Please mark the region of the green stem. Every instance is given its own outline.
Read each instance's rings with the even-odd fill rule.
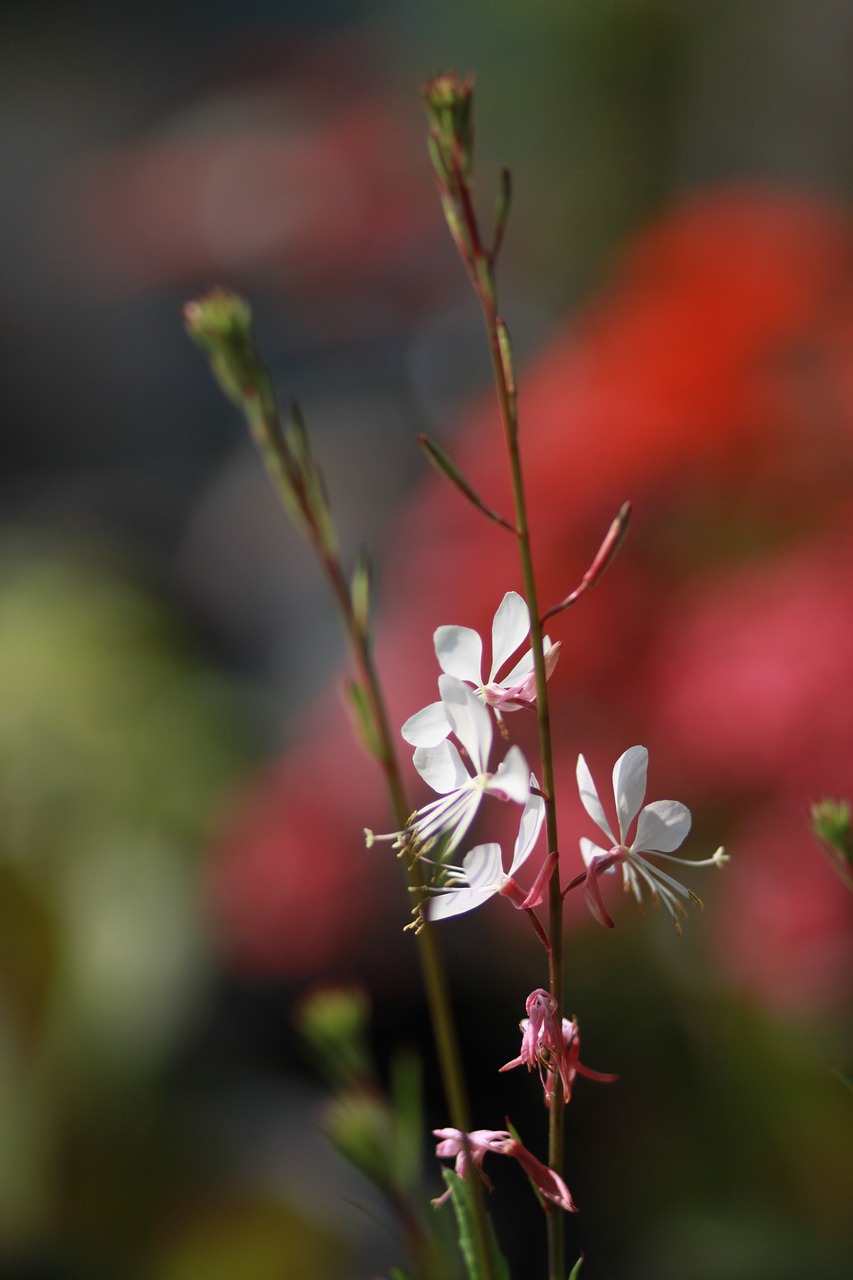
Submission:
[[[507,367],[500,335],[501,322],[497,312],[491,273],[486,262],[481,260],[479,272],[472,277],[483,311],[490,347],[511,477],[519,554],[525,595],[530,615],[530,636],[534,667],[542,781],[546,807],[546,830],[548,853],[559,851],[556,813],[553,757],[545,659],[520,452],[514,389],[507,383]],[[549,883],[549,989],[557,1004],[557,1019],[560,1026],[563,1003],[563,948],[562,899],[558,864]],[[559,1174],[563,1171],[563,1093],[556,1089],[549,1108],[549,1166]],[[563,1223],[561,1215],[549,1211],[547,1216],[549,1251],[549,1280],[562,1280],[564,1273]],[[508,345],[504,329],[504,348]]]
[[[348,584],[338,559],[325,550],[311,528],[306,531],[317,553],[337,604],[352,657],[362,684],[367,693],[380,746],[380,760],[396,823],[400,830],[405,829],[412,811],[405,790],[396,747],[369,641],[356,623]],[[459,1046],[446,975],[433,928],[425,919],[417,933],[417,945],[441,1075],[452,1125],[465,1135],[471,1130],[470,1115]],[[274,484],[284,498],[281,463],[276,445],[278,434],[277,408],[265,396],[262,411],[251,423],[253,434],[260,448]],[[479,1272],[486,1280],[495,1280],[482,1196],[478,1186],[474,1186],[473,1205],[474,1239],[478,1254]],[[425,886],[419,861],[415,858],[408,867],[409,883],[419,900],[424,896]]]

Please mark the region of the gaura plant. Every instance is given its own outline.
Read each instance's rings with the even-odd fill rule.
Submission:
[[[208,354],[219,385],[242,411],[285,508],[314,550],[339,608],[354,668],[346,690],[364,745],[384,774],[396,828],[387,835],[366,834],[374,856],[388,844],[403,861],[414,902],[414,927],[450,1124],[435,1130],[437,1157],[454,1161],[454,1170],[444,1169],[445,1192],[432,1202],[454,1204],[462,1266],[470,1280],[502,1280],[509,1274],[484,1207],[482,1191],[490,1187],[483,1165],[486,1156],[509,1155],[521,1166],[546,1218],[549,1280],[566,1280],[563,1214],[577,1210],[564,1178],[563,1119],[577,1074],[608,1083],[616,1078],[581,1065],[578,1022],[564,1015],[563,902],[579,886],[596,921],[613,928],[598,880],[621,867],[624,888],[641,904],[644,892],[667,909],[679,930],[684,898],[701,907],[698,897],[658,864],[673,864],[690,828],[690,811],[676,800],[645,802],[648,753],[641,745],[625,750],[612,771],[616,826],[612,826],[582,754],[576,767],[580,798],[603,843],[578,836],[585,869],[567,883],[560,857],[548,687],[562,645],[544,634],[543,623],[560,617],[600,580],[628,530],[630,503],[620,509],[579,584],[554,605],[541,608],[529,530],[512,343],[498,306],[495,273],[507,224],[511,187],[508,171],[501,175],[493,231],[486,237],[473,207],[473,79],[439,74],[423,87],[429,148],[444,216],[482,310],[492,362],[513,503],[512,517],[490,508],[440,443],[420,437],[428,460],[461,496],[516,545],[524,594],[508,590],[495,613],[487,675],[482,637],[465,624],[440,626],[433,637],[438,665],[438,700],[408,717],[400,736],[414,751],[414,768],[438,797],[416,809],[409,801],[399,761],[400,735],[390,726],[372,645],[373,594],[370,562],[363,554],[346,568],[323,479],[298,407],[282,419],[268,372],[256,349],[248,304],[229,292],[218,290],[185,306],[188,332]],[[542,945],[547,981],[527,998],[520,1054],[495,1070],[525,1066],[540,1077],[547,1124],[547,1161],[529,1149],[514,1128],[474,1129],[438,939],[442,921],[482,906],[499,897],[525,913]],[[411,1270],[392,1274],[434,1280],[459,1274],[460,1258],[449,1258],[424,1214],[416,1177],[400,1178],[399,1134],[411,1132],[412,1107],[383,1091],[367,1068],[337,1086],[332,1138],[383,1192],[401,1220]],[[519,830],[508,865],[496,842],[467,847],[473,819],[497,801],[520,807]],[[539,757],[533,768],[517,745],[505,745],[516,712],[537,717]],[[515,878],[543,838],[545,854],[540,872],[525,890]],[[724,863],[722,849],[696,866]]]

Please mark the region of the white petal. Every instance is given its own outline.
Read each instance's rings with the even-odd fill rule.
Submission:
[[[595,856],[606,856],[608,851],[597,845],[586,837],[581,837],[579,842],[581,852],[585,865],[588,867]],[[605,875],[615,870],[615,866],[609,868]]]
[[[494,896],[494,890],[480,890],[463,888],[432,896],[425,905],[424,911],[429,922],[453,917],[470,911],[480,906]]]
[[[532,672],[534,664],[532,650],[528,650],[506,676],[502,677],[498,684],[505,688],[510,688],[514,685],[519,684]],[[555,646],[547,635],[543,639],[543,651],[546,661],[546,675],[550,678],[557,660],[562,642],[558,642]]]
[[[577,782],[582,803],[587,813],[605,834],[613,846],[617,843],[609,824],[592,777],[582,753],[578,758],[576,772]]]
[[[482,640],[478,633],[471,628],[456,626],[440,626],[434,634],[435,650],[439,664],[444,672],[461,680],[470,682],[479,688],[482,683]]]
[[[621,843],[625,844],[629,827],[640,810],[645,795],[647,779],[648,753],[646,747],[636,746],[626,751],[617,761],[613,770],[613,788],[620,831]]]
[[[466,794],[462,793],[453,825],[452,834],[446,847],[445,856],[449,856],[459,847],[476,815],[481,802],[483,793],[478,788],[471,788]]]
[[[468,884],[472,889],[487,890],[491,893],[497,892],[504,879],[500,845],[495,843],[476,846],[465,855],[462,865]]]
[[[447,794],[467,786],[471,781],[470,776],[465,768],[458,751],[452,743],[445,740],[434,746],[428,747],[418,747],[414,754],[413,763],[419,774],[430,787],[440,794]]]
[[[533,657],[532,650],[528,650],[519,661],[515,665],[506,676],[502,677],[498,683],[502,688],[509,688],[522,682],[530,673],[533,669]]]
[[[498,793],[515,802],[525,804],[530,794],[530,769],[519,747],[513,745],[508,752],[504,760],[486,786],[486,790],[492,793]]]
[[[545,815],[545,806],[543,798],[531,791],[522,814],[509,874],[513,876],[530,855],[541,830]],[[530,785],[536,785],[535,778],[531,774]]]
[[[530,627],[530,618],[528,606],[522,597],[516,592],[510,591],[504,597],[493,619],[492,636],[492,662],[489,682],[494,680],[496,673],[508,660],[521,644],[529,633]]]
[[[439,688],[445,712],[453,732],[465,748],[471,761],[475,774],[481,774],[486,771],[493,733],[491,716],[482,702],[467,685],[450,675],[444,675],[439,678]]]
[[[689,810],[679,802],[664,800],[650,803],[642,811],[639,818],[636,837],[632,846],[632,851],[640,851],[670,853],[680,846],[688,834],[691,824],[691,815]]]
[[[433,747],[446,738],[450,731],[450,725],[444,710],[443,704],[439,701],[431,704],[409,718],[403,725],[401,731],[402,737],[411,745],[417,747]]]

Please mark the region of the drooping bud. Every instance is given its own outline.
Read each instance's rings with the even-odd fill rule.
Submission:
[[[569,595],[556,605],[550,608],[542,617],[542,624],[551,617],[576,603],[586,591],[595,585],[615,556],[626,534],[632,510],[632,503],[625,502],[616,517],[612,522],[590,566],[584,575],[579,585]]]

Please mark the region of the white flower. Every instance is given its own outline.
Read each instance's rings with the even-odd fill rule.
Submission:
[[[545,813],[544,801],[540,795],[531,791],[523,811],[509,871],[504,872],[500,845],[494,843],[476,846],[463,858],[461,868],[444,864],[444,870],[449,872],[446,884],[437,889],[424,908],[425,916],[432,921],[448,918],[473,910],[500,892],[525,862],[532,851],[541,829]],[[530,784],[535,786],[535,779],[531,774]],[[520,899],[525,896],[519,892]]]
[[[449,856],[461,843],[476,814],[483,796],[487,794],[525,805],[530,795],[530,770],[519,747],[512,746],[495,772],[489,772],[488,763],[493,737],[492,720],[482,703],[464,683],[449,674],[438,679],[443,711],[451,730],[464,749],[474,774],[468,771],[456,746],[445,739],[432,746],[417,748],[412,761],[420,775],[441,797],[415,812],[404,831],[382,838],[367,832],[368,846],[378,839],[387,838],[419,855],[426,853],[439,839],[446,840],[441,851],[442,857]]]
[[[497,677],[530,632],[529,606],[517,592],[511,591],[505,595],[493,619],[492,632],[492,662],[487,682],[482,677],[483,641],[474,629],[458,626],[440,626],[434,634],[436,656],[444,673],[473,686],[476,694],[501,719],[503,713],[534,706],[536,693],[532,649],[528,651],[502,678]],[[415,747],[431,747],[445,739],[451,729],[442,702],[430,705],[408,719],[402,727],[402,737]],[[553,672],[559,654],[560,642],[552,645],[548,636],[543,641],[547,677]]]
[[[619,839],[614,836],[584,757],[580,754],[577,765],[577,780],[583,807],[609,840],[608,850],[585,838],[580,839],[581,852],[586,866],[585,889],[587,904],[599,921],[612,928],[612,922],[604,909],[597,883],[597,876],[621,864],[625,892],[632,892],[638,902],[642,903],[642,884],[647,886],[655,903],[663,901],[680,932],[678,916],[686,914],[678,895],[683,893],[699,908],[702,900],[662,870],[645,855],[676,862],[681,860],[671,856],[686,838],[691,826],[691,814],[683,804],[670,800],[655,801],[641,808],[646,790],[648,755],[646,748],[636,745],[620,756],[613,769],[613,789],[618,821]],[[721,848],[712,858],[687,865],[720,865],[727,860]],[[633,841],[628,844],[628,833],[636,817],[637,825]]]

